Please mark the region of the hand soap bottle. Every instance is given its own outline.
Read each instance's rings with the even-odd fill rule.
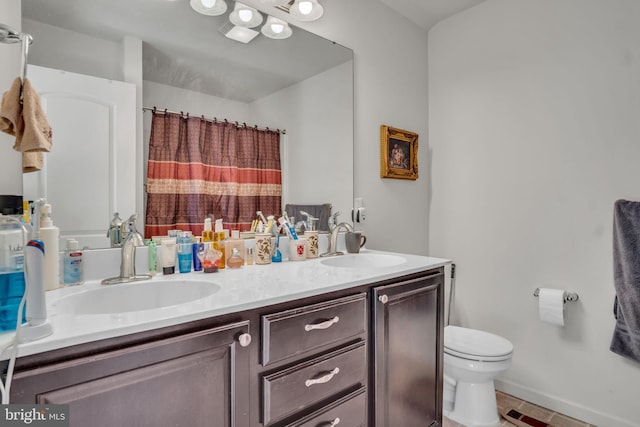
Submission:
[[[60,266],[59,251],[59,228],[53,225],[51,214],[52,209],[50,204],[44,204],[41,208],[40,231],[40,238],[43,242],[45,251],[44,260],[44,283],[45,291],[57,289],[60,285],[59,264]]]
[[[63,270],[63,280],[65,285],[78,285],[83,283],[83,255],[82,251],[78,249],[79,245],[77,240],[73,239],[67,239],[66,244],[66,249],[64,253]]]

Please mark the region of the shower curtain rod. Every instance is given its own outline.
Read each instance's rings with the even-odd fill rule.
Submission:
[[[215,117],[211,119],[212,118],[205,118],[204,115],[199,116],[204,120],[216,123],[219,122],[223,122],[233,124],[237,127],[252,128],[263,131],[271,131],[276,132],[280,134],[286,134],[286,130],[274,129],[270,129],[269,127],[263,128],[258,127],[257,125],[251,126],[244,123],[240,123],[236,121],[230,121],[225,118],[219,120]],[[189,117],[189,113],[185,113],[182,111],[178,112],[165,109],[159,109],[155,107],[142,106],[142,111],[150,111],[162,114],[168,113],[179,114],[183,116]]]

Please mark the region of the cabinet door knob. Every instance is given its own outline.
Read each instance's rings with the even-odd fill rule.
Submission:
[[[309,387],[315,384],[320,384],[329,382],[334,376],[340,372],[340,369],[337,367],[331,371],[327,374],[323,376],[318,378],[308,379],[305,382],[306,387]]]
[[[243,333],[238,337],[238,341],[240,345],[240,346],[245,347],[249,346],[252,340],[252,338],[250,334],[248,333]]]
[[[339,322],[339,318],[340,317],[336,316],[335,317],[329,320],[316,324],[309,324],[305,325],[305,331],[310,331],[318,329],[319,330],[326,329],[330,327],[334,324]]]
[[[386,304],[390,298],[385,294],[378,296],[379,301],[383,304]]]

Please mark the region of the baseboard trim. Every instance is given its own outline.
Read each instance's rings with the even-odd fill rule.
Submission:
[[[637,423],[632,425],[631,421],[621,419],[609,414],[596,411],[566,400],[508,381],[495,379],[495,389],[506,393],[556,412],[572,417],[596,426],[619,427],[638,427]]]

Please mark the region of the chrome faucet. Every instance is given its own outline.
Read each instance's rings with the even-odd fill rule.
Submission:
[[[120,276],[104,279],[101,283],[105,285],[130,282],[150,279],[151,275],[136,275],[135,268],[135,259],[136,247],[144,246],[144,240],[142,235],[137,231],[135,223],[138,216],[137,214],[133,214],[126,222],[129,229],[127,236],[122,243],[121,252],[121,257]]]
[[[353,232],[354,230],[352,225],[346,222],[342,222],[333,227],[331,231],[328,249],[326,253],[319,255],[322,257],[341,255],[345,254],[341,251],[337,251],[337,240],[340,229],[344,229],[348,232]]]

